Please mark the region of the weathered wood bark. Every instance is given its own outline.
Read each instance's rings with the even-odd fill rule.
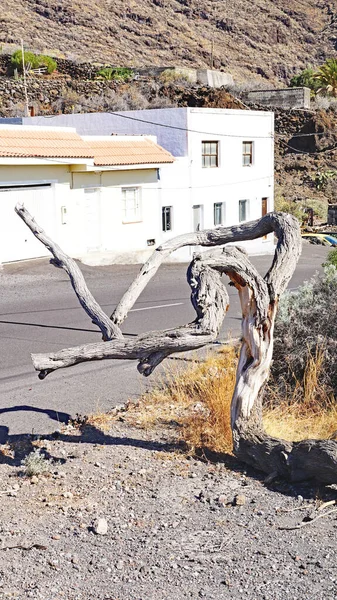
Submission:
[[[138,370],[146,376],[150,375],[158,364],[170,354],[199,348],[216,339],[228,306],[228,296],[220,278],[223,273],[227,274],[238,291],[242,310],[242,342],[231,411],[234,451],[237,457],[256,468],[269,474],[280,475],[294,481],[312,478],[325,483],[337,483],[337,443],[333,441],[306,440],[302,442],[294,443],[272,438],[264,432],[262,420],[262,402],[263,390],[268,379],[273,351],[273,331],[279,297],[285,289],[294,271],[301,249],[301,239],[298,222],[292,216],[281,213],[270,213],[261,219],[241,226],[192,233],[172,239],[157,249],[143,267],[111,316],[114,329],[109,329],[96,306],[89,314],[93,314],[107,341],[63,350],[53,353],[32,355],[33,363],[41,379],[56,369],[63,368],[85,361],[108,359],[133,359],[139,361]],[[259,274],[241,249],[234,247],[225,247],[195,255],[188,269],[187,277],[191,290],[191,300],[196,312],[196,318],[194,322],[185,326],[163,331],[151,332],[139,336],[134,340],[110,339],[120,337],[119,325],[124,319],[138,297],[164,260],[175,250],[187,245],[212,247],[260,237],[274,231],[278,241],[271,267],[264,278]],[[87,289],[83,292],[82,279],[79,293],[77,265],[62,252],[43,232],[23,208],[16,210],[38,238],[50,249],[58,263],[67,271],[81,303],[90,294]]]
[[[75,261],[64,253],[59,246],[48,237],[42,228],[38,225],[25,207],[20,204],[16,204],[15,211],[28,227],[39,241],[41,241],[54,257],[50,262],[55,266],[64,269],[68,275],[76,295],[82,307],[92,320],[100,329],[104,340],[109,340],[113,338],[123,338],[120,328],[111,321],[94,298],[87,286],[82,273]]]

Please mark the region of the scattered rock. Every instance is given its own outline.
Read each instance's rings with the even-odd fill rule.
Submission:
[[[68,499],[72,499],[73,497],[73,493],[69,491],[65,491],[63,494],[63,497]]]
[[[218,497],[218,504],[221,506],[225,506],[229,503],[228,498],[226,495],[222,494]]]
[[[100,518],[95,521],[94,522],[92,527],[95,534],[98,535],[106,535],[108,530],[108,526],[107,521],[105,518]]]
[[[246,496],[242,494],[237,494],[234,498],[233,502],[234,506],[244,506],[246,503]]]

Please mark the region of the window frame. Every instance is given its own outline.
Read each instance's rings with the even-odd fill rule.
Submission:
[[[242,166],[245,167],[249,167],[253,165],[254,155],[254,142],[252,141],[248,141],[248,140],[242,142]],[[245,145],[249,145],[250,149],[247,153],[247,150],[246,152]],[[245,162],[246,157],[248,157],[249,161]]]
[[[162,206],[162,232],[167,233],[165,232],[169,232],[173,230],[173,218],[172,220],[173,214],[173,209],[172,205],[168,206]],[[167,222],[166,213],[167,209],[169,212],[169,227],[167,227]]]
[[[218,140],[202,140],[201,145],[201,160],[202,168],[218,168],[220,163],[219,157],[220,143]],[[206,144],[216,144],[216,151],[212,152],[210,147],[209,152],[206,152]],[[216,164],[206,164],[206,159],[210,158],[209,162],[211,163],[214,156]]]
[[[213,203],[213,223],[215,227],[223,226],[225,224],[226,214],[226,210],[225,203],[223,202],[217,202]],[[219,223],[216,223],[216,217],[215,219],[216,213],[216,207],[220,207],[221,209],[221,218]]]
[[[239,215],[239,223],[242,223],[247,221],[248,219],[249,221],[249,200],[247,199],[241,199],[240,198],[238,207]],[[242,203],[245,203],[245,218],[243,219],[240,218],[241,214],[241,209]]]
[[[142,222],[142,216],[141,193],[141,188],[138,186],[133,186],[124,186],[121,188],[122,204],[122,224],[129,224]],[[128,210],[126,202],[127,200],[126,193],[132,191],[130,190],[134,190],[134,200],[136,204],[135,209],[135,214],[134,218],[128,218]]]

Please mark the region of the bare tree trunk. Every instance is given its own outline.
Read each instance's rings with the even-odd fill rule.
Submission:
[[[53,371],[86,361],[109,359],[138,359],[138,370],[146,376],[150,375],[156,366],[170,354],[199,348],[216,339],[228,307],[228,296],[220,278],[224,272],[238,290],[242,311],[242,343],[231,410],[234,451],[237,457],[265,473],[283,476],[293,481],[312,478],[325,483],[337,483],[337,442],[324,440],[310,440],[294,443],[272,438],[265,433],[262,421],[262,400],[264,387],[268,379],[273,351],[273,331],[279,297],[287,286],[296,266],[301,250],[301,238],[298,222],[292,216],[281,213],[269,213],[262,219],[239,226],[198,232],[174,238],[155,250],[125,294],[111,317],[111,329],[106,322],[107,316],[93,300],[75,263],[54,244],[36,224],[25,209],[19,206],[16,210],[39,240],[50,249],[59,265],[67,271],[80,302],[102,330],[104,339],[109,341],[66,349],[53,353],[32,355],[33,364],[41,379]],[[188,269],[187,277],[191,290],[191,301],[197,313],[193,323],[173,329],[144,334],[131,341],[122,339],[118,325],[122,322],[138,297],[164,260],[175,250],[187,245],[212,247],[260,237],[274,231],[278,239],[272,265],[265,277],[261,276],[250,262],[245,252],[235,247],[225,247],[195,255]]]

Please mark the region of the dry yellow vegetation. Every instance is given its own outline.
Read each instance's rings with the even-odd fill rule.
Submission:
[[[148,431],[157,426],[171,427],[180,440],[184,442],[190,452],[207,450],[214,452],[232,452],[232,440],[230,422],[230,405],[235,383],[238,349],[227,344],[220,352],[209,353],[204,360],[197,359],[186,362],[171,362],[164,375],[151,392],[144,394],[137,404],[130,403],[122,418],[130,423]],[[337,406],[333,395],[320,384],[320,375],[324,368],[323,353],[319,349],[315,356],[309,356],[303,381],[296,384],[294,390],[286,397],[281,399],[271,383],[266,391],[266,402],[264,410],[264,426],[269,435],[292,441],[335,437],[337,426]],[[90,418],[90,423],[101,429],[109,429],[117,414],[97,414]]]

